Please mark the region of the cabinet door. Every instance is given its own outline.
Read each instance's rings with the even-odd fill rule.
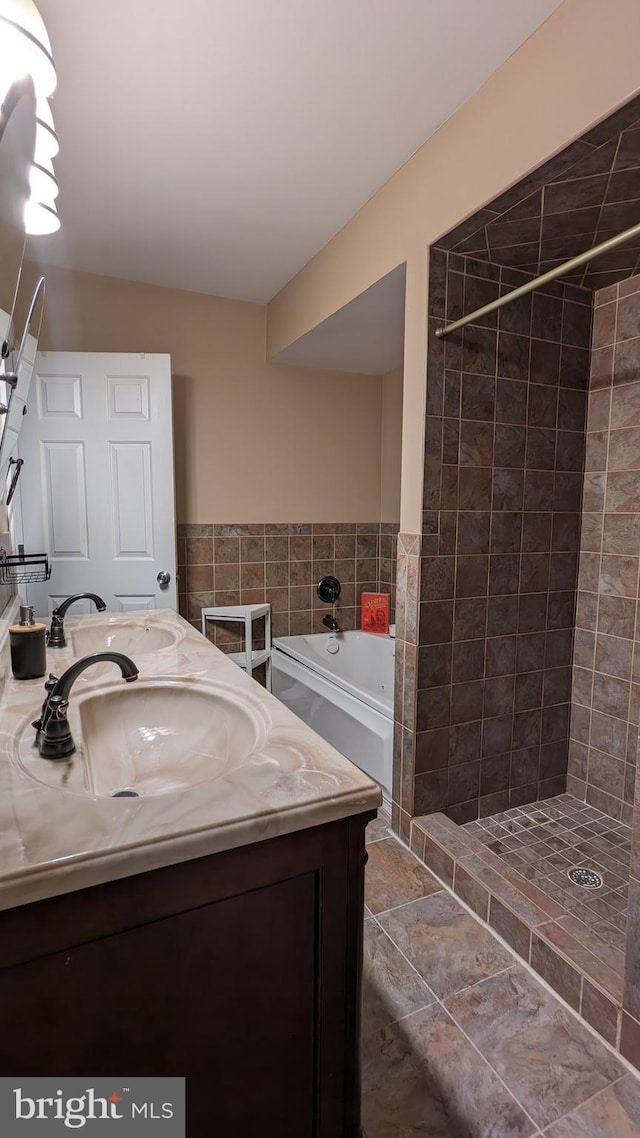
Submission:
[[[317,969],[318,907],[317,873],[309,872],[288,880],[0,971],[0,1068],[4,1075],[186,1075],[188,1138],[210,1138],[215,1134],[246,1138],[311,1138],[316,1132]]]

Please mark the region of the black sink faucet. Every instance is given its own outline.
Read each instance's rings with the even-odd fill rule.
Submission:
[[[112,662],[118,665],[125,681],[129,683],[138,679],[138,668],[130,658],[120,653],[104,651],[87,655],[70,666],[59,679],[51,674],[45,685],[47,696],[43,704],[40,718],[31,724],[36,728],[35,742],[41,756],[50,759],[61,759],[75,752],[75,744],[72,737],[67,718],[68,702],[71,687],[79,675],[91,665],[106,662]]]
[[[97,610],[101,612],[106,610],[106,602],[96,594],[90,593],[79,593],[66,598],[53,612],[47,642],[49,648],[64,648],[66,644],[63,621],[69,607],[75,602],[81,599],[88,599],[93,602]]]
[[[341,632],[340,626],[336,620],[332,615],[328,614],[323,617],[322,623],[332,632],[337,633]]]

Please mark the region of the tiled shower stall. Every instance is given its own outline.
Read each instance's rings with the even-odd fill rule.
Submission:
[[[640,1066],[640,797],[636,792],[640,681],[638,606],[640,557],[640,243],[639,237],[440,339],[434,331],[640,222],[640,100],[633,101],[438,242],[430,251],[427,376],[422,532],[399,534],[393,824],[415,850],[606,1038]],[[587,869],[591,890],[568,875],[574,869]]]

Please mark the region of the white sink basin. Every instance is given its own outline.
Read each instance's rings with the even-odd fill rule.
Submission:
[[[78,708],[86,770],[85,775],[91,793],[98,797],[109,797],[128,790],[142,796],[165,794],[218,778],[242,765],[265,745],[269,725],[268,714],[259,702],[222,683],[195,684],[172,680],[157,679],[118,686],[81,700]]]
[[[79,657],[98,651],[115,651],[134,656],[153,653],[176,643],[179,634],[173,630],[156,625],[139,623],[126,623],[118,618],[80,627],[70,633],[71,644],[74,654]]]

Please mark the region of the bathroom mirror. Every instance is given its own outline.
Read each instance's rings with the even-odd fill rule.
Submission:
[[[24,403],[15,405],[15,413],[10,410],[17,379],[14,373],[20,354],[16,349],[13,321],[25,243],[25,235],[23,215],[25,203],[29,196],[28,174],[34,151],[36,123],[34,90],[31,79],[27,78],[12,85],[0,107],[0,403],[2,407],[0,418],[0,487],[4,487],[10,456],[17,439]],[[33,327],[38,314],[34,311]],[[26,349],[28,337],[23,336]]]
[[[45,280],[42,276],[37,283],[29,307],[19,345],[15,352],[10,352],[6,359],[0,364],[0,400],[3,406],[9,408],[4,414],[4,427],[0,444],[0,487],[4,485],[11,458],[17,442],[27,402],[36,356],[44,306],[45,288]],[[11,375],[11,380],[3,379],[3,370]],[[7,496],[6,505],[11,499]]]

